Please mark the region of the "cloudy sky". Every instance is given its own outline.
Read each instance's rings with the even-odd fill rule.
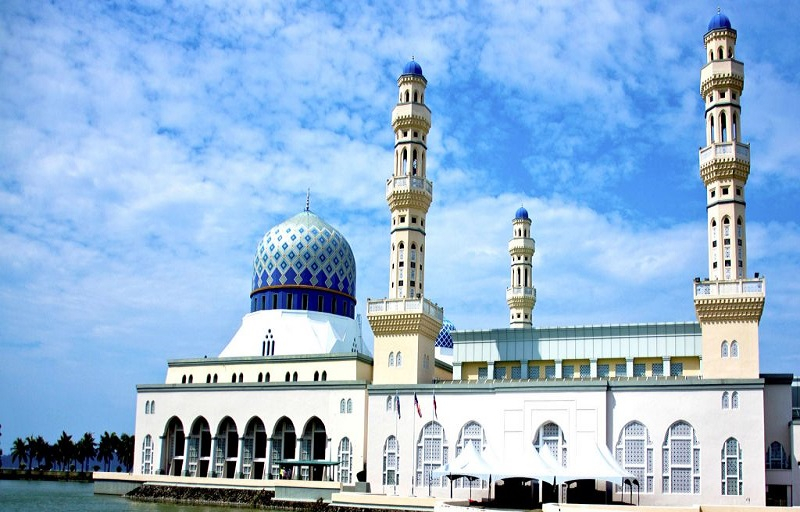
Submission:
[[[363,316],[366,298],[387,295],[389,216],[383,190],[392,165],[390,113],[396,97],[396,78],[411,55],[423,66],[434,123],[429,138],[429,177],[434,183],[434,202],[428,215],[427,294],[460,329],[505,326],[510,220],[521,203],[531,212],[535,242],[534,279],[539,295],[533,319],[537,326],[694,320],[691,278],[707,276],[704,187],[699,177],[697,149],[704,144],[703,104],[699,94],[699,74],[705,58],[702,37],[718,3],[613,1],[381,2],[103,2],[6,0],[0,6],[0,422],[5,453],[16,436],[112,431],[133,432],[135,384],[163,382],[167,359],[219,354],[249,309],[252,257],[263,232],[304,208],[307,188],[311,190],[311,209],[339,229],[351,242],[358,264],[358,310]],[[761,324],[761,367],[764,372],[798,372],[800,225],[797,121],[800,117],[799,13],[784,2],[734,2],[721,6],[739,33],[737,52],[747,71],[740,131],[753,150],[747,193],[749,271],[767,275],[767,304]]]

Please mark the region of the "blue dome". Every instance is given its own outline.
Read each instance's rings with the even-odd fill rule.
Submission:
[[[420,65],[414,60],[412,60],[405,64],[402,75],[416,75],[423,76],[422,69]]]
[[[435,341],[435,347],[448,348],[453,348],[453,341],[450,333],[456,329],[453,323],[444,318],[442,327]]]
[[[523,207],[521,207],[516,211],[515,218],[516,219],[529,219],[528,211]]]
[[[708,31],[720,29],[732,29],[731,24],[729,18],[725,15],[719,12],[711,18],[708,24]]]
[[[327,312],[350,317],[354,317],[356,298],[356,265],[354,255],[348,242],[338,231],[312,212],[304,211],[268,230],[258,245],[254,259],[251,301],[251,311],[267,309],[302,309]]]

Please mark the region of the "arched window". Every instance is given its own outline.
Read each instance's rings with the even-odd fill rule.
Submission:
[[[236,374],[234,373],[233,372],[231,382],[234,383],[236,383]]]
[[[407,89],[405,92],[405,102],[409,102],[409,92]]]
[[[731,408],[734,409],[738,409],[739,407],[739,394],[737,391],[733,391],[731,395]]]
[[[733,49],[732,47],[728,47],[728,57],[729,59],[733,58]]]
[[[449,459],[448,456],[449,449],[443,427],[438,422],[434,421],[425,425],[422,430],[418,439],[416,449],[416,473],[415,484],[418,486],[444,486],[448,480],[444,477],[432,477],[431,472],[436,468],[447,463]]]
[[[700,446],[696,436],[695,429],[688,423],[684,421],[678,421],[668,429],[662,448],[662,465],[663,469],[662,482],[662,492],[674,494],[700,494]]]
[[[714,59],[714,57],[713,50],[710,50],[709,53],[709,61],[713,61]]]
[[[292,380],[296,382],[297,380],[298,382],[298,373],[296,372],[294,372],[292,378]]]
[[[319,379],[319,372],[317,371],[315,371],[313,379],[314,381],[318,381]]]
[[[347,408],[346,412],[350,415],[353,411],[353,406],[352,399],[348,399],[347,402]]]
[[[416,262],[416,244],[412,243],[411,245],[410,252],[410,261],[412,262]]]
[[[729,348],[728,343],[727,341],[723,341],[721,345],[721,358],[725,358],[729,357]]]
[[[389,436],[385,441],[383,453],[383,478],[382,476],[383,485],[396,485],[399,481],[400,458],[399,455],[399,444],[395,436]]]
[[[738,342],[734,339],[731,343],[730,348],[730,356],[734,358],[738,358],[739,356]]]
[[[346,407],[346,402],[344,398],[342,398],[340,402],[340,413],[343,414],[345,413]]]
[[[394,352],[390,352],[388,361],[388,365],[389,367],[393,367],[395,364]]]
[[[327,379],[327,372],[323,370],[321,378],[322,381],[326,381]]]
[[[408,174],[408,159],[407,150],[403,148],[402,155],[401,174],[404,175],[404,176]]]
[[[398,246],[398,256],[400,262],[404,261],[404,243],[402,242],[400,242]]]
[[[291,377],[290,376],[290,372],[287,371],[285,375],[285,381],[288,382],[289,382]]]
[[[207,377],[206,383],[211,383],[211,374],[208,374]]]
[[[213,379],[213,383],[217,383],[218,381],[218,375],[216,374],[214,374]]]
[[[389,395],[391,396],[387,396],[386,401],[386,411],[388,412],[393,411],[393,402],[394,404],[393,396]]]
[[[188,383],[193,383],[193,375],[190,374],[188,379]]]
[[[242,383],[243,381],[243,373],[239,373],[238,380],[239,383]]]
[[[181,382],[182,384],[186,384],[187,380],[187,379],[186,375],[183,375],[182,378]]]
[[[729,401],[729,392],[725,391],[722,395],[721,406],[722,409],[729,409],[730,404]]]
[[[339,442],[338,455],[339,464],[337,467],[337,478],[340,483],[347,484],[351,483],[352,477],[352,450],[349,438],[345,437]]]
[[[710,138],[711,142],[716,142],[715,139],[715,127],[713,114],[709,116],[710,120]]]
[[[641,423],[637,421],[632,421],[625,426],[621,432],[615,448],[616,460],[625,470],[633,474],[639,482],[642,492],[652,493],[654,480],[653,471],[653,448],[648,429]]]
[[[721,143],[722,142],[727,142],[727,124],[726,113],[721,111],[720,118]]]
[[[732,119],[732,140],[734,141],[738,141],[738,121],[737,114],[733,112]]]
[[[770,445],[767,451],[766,458],[766,469],[788,469],[790,468],[788,456],[782,444],[778,441],[774,441]]]
[[[270,374],[271,373],[267,372],[265,378],[265,382],[270,382]]]
[[[417,91],[414,91],[413,98],[414,103],[418,102],[418,95]]]
[[[155,400],[151,401],[150,410],[150,414],[154,414],[155,412]]]
[[[721,466],[722,470],[721,479],[721,495],[742,495],[742,452],[738,441],[734,438],[728,438],[725,442],[721,451]]]
[[[558,424],[549,422],[542,425],[537,431],[534,441],[534,445],[540,453],[544,450],[549,450],[551,456],[562,466],[567,467],[567,445],[562,431]]]
[[[486,444],[486,437],[483,429],[481,425],[474,421],[468,421],[462,428],[459,434],[458,441],[455,448],[456,452],[455,456],[458,457],[463,449],[470,445],[480,454],[482,453]],[[462,477],[455,481],[455,487],[465,487],[470,486],[474,488],[487,488],[489,483],[485,480],[477,479],[472,480]]]
[[[259,383],[263,381],[263,373],[261,372],[259,372],[258,377],[258,381]]]
[[[402,356],[401,352],[398,352],[396,358],[396,364],[398,367],[402,366]]]
[[[143,475],[148,475],[153,473],[153,467],[152,463],[153,453],[152,438],[149,434],[145,436],[142,445],[142,460],[141,471]]]
[[[718,60],[720,60],[724,59],[724,54],[723,49],[721,46],[718,48],[717,57],[718,55]]]
[[[146,401],[145,408],[145,414],[150,414],[150,402],[148,401]]]

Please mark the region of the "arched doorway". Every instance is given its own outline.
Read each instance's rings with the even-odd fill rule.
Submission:
[[[173,417],[168,421],[162,443],[162,449],[161,472],[168,475],[179,476],[182,474],[184,459],[185,437],[182,423],[177,417]]]
[[[317,417],[313,417],[306,423],[301,441],[301,450],[300,457],[303,460],[320,461],[327,461],[327,455],[328,441],[324,423]],[[318,464],[301,467],[301,479],[308,480],[321,481],[325,472],[326,466]]]
[[[281,462],[285,460],[291,460],[296,458],[296,433],[293,423],[287,417],[282,417],[276,424],[272,437],[272,444],[270,468],[272,478],[280,478]]]
[[[235,478],[236,474],[236,466],[238,458],[238,432],[234,421],[229,417],[225,417],[220,424],[217,432],[216,441],[215,466],[215,472],[214,476],[225,478]]]
[[[202,417],[198,417],[192,426],[188,440],[187,469],[189,476],[193,476],[204,477],[208,476],[211,458],[211,434],[209,425],[206,419]]]
[[[259,418],[255,417],[250,420],[245,430],[245,434],[243,439],[242,456],[242,468],[243,478],[248,479],[263,479],[265,476],[265,468],[267,460],[267,436],[263,422]]]

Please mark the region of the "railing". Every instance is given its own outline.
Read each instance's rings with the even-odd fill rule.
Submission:
[[[699,162],[701,167],[714,158],[719,157],[724,157],[729,158],[734,156],[741,160],[750,162],[750,149],[748,144],[730,141],[731,142],[716,143],[701,149],[699,153]]]
[[[763,277],[761,278],[736,280],[730,281],[695,281],[694,294],[695,298],[702,297],[739,295],[765,295],[765,282]]]
[[[536,289],[533,287],[508,287],[506,293],[507,298],[509,297],[528,296],[532,296],[535,300],[536,296]]]
[[[443,309],[434,303],[424,298],[412,299],[368,299],[367,310],[369,314],[378,313],[415,312],[422,312],[439,320],[443,320]]]
[[[413,176],[402,176],[400,177],[393,177],[388,179],[386,193],[388,197],[394,190],[423,190],[432,196],[432,183],[425,178]]]

